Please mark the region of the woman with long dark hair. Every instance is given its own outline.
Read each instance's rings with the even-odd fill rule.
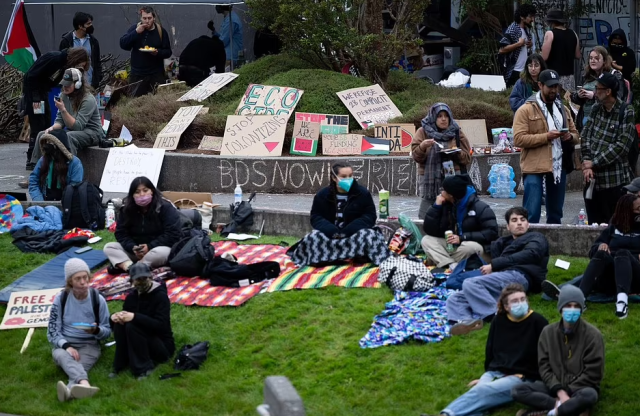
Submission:
[[[616,315],[620,320],[628,316],[628,293],[640,293],[640,197],[634,194],[627,194],[620,197],[610,224],[593,244],[589,253],[590,261],[581,280],[580,287],[586,299],[593,290],[607,294],[617,294]],[[542,288],[545,293],[555,299],[561,291],[557,286],[549,281],[542,282]]]
[[[383,261],[391,254],[382,234],[374,228],[377,216],[372,196],[366,188],[358,184],[354,178],[352,166],[342,163],[335,163],[331,168],[330,185],[322,189],[315,195],[310,215],[313,231],[289,249],[288,253],[298,266],[329,264],[349,260],[361,263],[372,262],[377,265]]]
[[[140,262],[146,264],[152,269],[163,266],[167,263],[171,248],[181,238],[180,219],[177,209],[168,201],[163,199],[161,194],[147,177],[137,177],[132,182],[127,196],[124,200],[117,223],[115,234],[117,242],[106,244],[104,248],[105,253],[112,265],[109,269],[109,274],[116,274],[128,271],[133,262]]]
[[[64,190],[67,185],[76,185],[82,182],[83,178],[83,166],[80,160],[75,156],[70,153],[69,145],[67,135],[64,130],[56,130],[42,136],[39,142],[41,147],[42,156],[38,161],[34,169],[29,178],[29,193],[33,201],[61,201]]]
[[[529,97],[539,90],[538,83],[538,77],[541,72],[547,68],[546,63],[540,54],[532,54],[527,58],[524,71],[522,71],[520,77],[514,86],[509,99],[510,105],[514,113],[523,105]]]

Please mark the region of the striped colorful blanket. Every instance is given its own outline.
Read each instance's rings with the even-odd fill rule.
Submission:
[[[329,286],[336,286],[353,288],[356,287],[379,288],[381,286],[377,279],[378,279],[379,270],[377,266],[370,264],[356,266],[350,265],[315,267],[307,266],[299,269],[295,269],[284,272],[276,279],[272,282],[267,291],[270,292],[291,290],[294,289],[304,289],[321,288]]]

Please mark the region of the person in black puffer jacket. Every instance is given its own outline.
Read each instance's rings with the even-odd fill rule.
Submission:
[[[131,266],[130,277],[135,290],[126,297],[123,307],[123,311],[112,314],[110,321],[116,343],[116,350],[114,360],[113,371],[108,377],[113,378],[128,366],[138,380],[145,378],[151,374],[156,364],[164,362],[171,358],[175,351],[175,344],[171,326],[170,313],[170,304],[166,284],[153,281],[150,267],[142,262]]]
[[[454,175],[446,178],[443,182],[443,193],[437,196],[435,204],[429,208],[425,217],[423,226],[426,233],[421,242],[423,249],[430,259],[434,261],[438,267],[444,267],[448,265],[453,271],[458,262],[475,254],[480,256],[489,251],[491,242],[498,238],[498,227],[495,214],[490,207],[479,199],[468,175]],[[451,253],[446,251],[447,243],[453,244],[456,250]],[[453,231],[452,235],[445,239],[445,231]]]
[[[357,262],[371,262],[378,265],[391,254],[382,234],[374,228],[377,216],[372,196],[366,188],[358,184],[353,177],[353,170],[351,166],[340,163],[332,165],[330,186],[320,190],[314,198],[310,216],[313,231],[289,249],[288,253],[298,266],[329,264],[351,259]]]
[[[171,248],[181,237],[181,221],[178,211],[170,202],[163,199],[162,195],[147,177],[138,177],[133,180],[118,219],[115,234],[117,242],[105,244],[104,251],[112,265],[109,269],[109,274],[117,274],[128,271],[129,267],[136,261],[144,263],[153,269],[167,264]]]

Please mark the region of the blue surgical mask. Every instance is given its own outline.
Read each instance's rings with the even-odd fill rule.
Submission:
[[[581,309],[579,308],[574,308],[568,307],[562,309],[562,316],[564,321],[568,323],[572,324],[577,322],[581,315]]]
[[[340,178],[342,179],[338,179],[338,186],[346,192],[350,192],[349,191],[353,183],[354,178]]]
[[[524,317],[528,313],[529,309],[529,304],[525,301],[523,302],[517,303],[512,305],[510,314],[516,319],[520,319]]]

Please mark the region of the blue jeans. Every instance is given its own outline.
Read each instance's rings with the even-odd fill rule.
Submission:
[[[484,414],[491,409],[512,402],[511,389],[515,386],[525,382],[517,376],[506,376],[502,373],[498,371],[487,371],[481,377],[479,383],[447,406],[441,413],[445,413],[449,416],[479,416]]]
[[[543,190],[542,185],[543,181],[543,177],[546,177],[546,194],[547,224],[562,224],[563,209],[566,187],[566,175],[563,169],[561,175],[560,182],[555,185],[552,173],[540,174],[524,174],[524,191],[523,204],[529,214],[528,219],[530,223],[540,223],[541,205]]]

